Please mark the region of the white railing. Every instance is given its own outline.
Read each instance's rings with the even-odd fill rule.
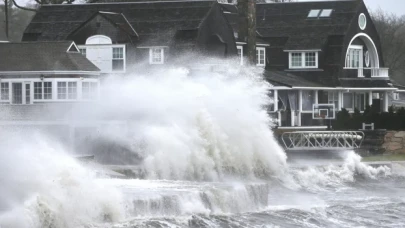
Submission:
[[[357,77],[365,77],[367,74],[367,76],[376,77],[389,77],[389,68],[376,68],[372,67],[366,68],[356,68],[346,67],[343,69],[350,70],[357,70]]]
[[[286,150],[348,150],[360,148],[361,144],[364,139],[364,133],[360,131],[298,131],[296,132],[287,132],[283,133],[282,138]]]
[[[389,68],[363,68],[366,69],[370,69],[371,71],[371,77],[389,77]]]

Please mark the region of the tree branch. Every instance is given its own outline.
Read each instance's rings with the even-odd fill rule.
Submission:
[[[24,10],[36,12],[38,12],[36,9],[25,7],[18,5],[16,1],[14,0],[12,0],[13,4],[18,8]]]

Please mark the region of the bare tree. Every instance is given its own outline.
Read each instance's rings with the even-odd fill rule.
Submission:
[[[401,17],[394,14],[389,13],[385,12],[380,9],[372,13],[372,18],[380,36],[384,61],[385,61],[385,66],[390,68],[390,74],[392,79],[397,82],[405,85],[405,17],[403,16]]]

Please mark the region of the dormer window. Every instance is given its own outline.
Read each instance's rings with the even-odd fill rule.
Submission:
[[[332,13],[333,10],[331,9],[312,9],[308,14],[307,18],[323,18],[330,17]]]
[[[265,66],[265,48],[263,47],[257,47],[256,50],[256,56],[257,64],[255,65],[260,66]]]
[[[164,48],[150,48],[149,55],[150,64],[163,64],[164,62]]]
[[[299,68],[318,68],[318,52],[311,52],[305,51],[307,52],[290,52],[289,55],[289,67],[290,69]]]

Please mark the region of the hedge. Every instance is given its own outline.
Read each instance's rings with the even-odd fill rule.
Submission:
[[[371,124],[369,123],[374,123],[375,129],[400,130],[405,130],[405,108],[394,109],[394,107],[390,107],[388,112],[379,112],[377,108],[367,106],[364,112],[362,113],[357,109],[354,110],[354,113],[350,114],[346,109],[343,109],[337,113],[336,120],[332,124],[333,129],[335,130],[362,129],[362,123]]]

